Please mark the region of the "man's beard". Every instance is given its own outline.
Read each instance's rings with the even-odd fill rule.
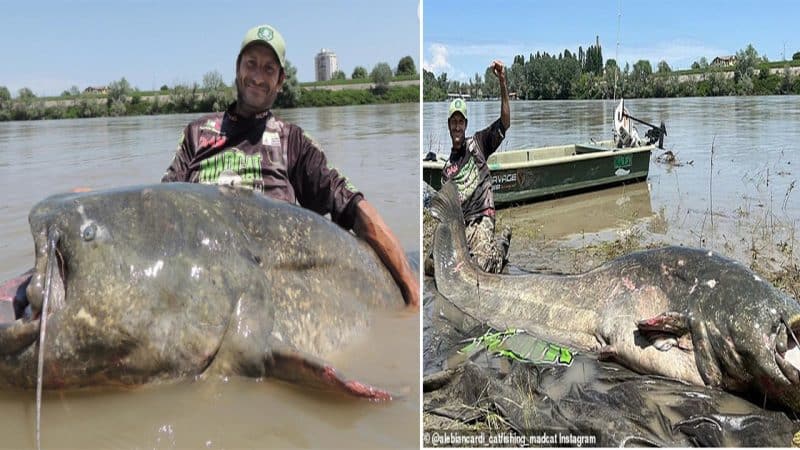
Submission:
[[[246,108],[251,109],[255,112],[258,113],[268,110],[272,107],[275,99],[270,100],[268,93],[266,97],[266,101],[260,105],[255,105],[249,102],[245,102],[244,89],[240,85],[244,82],[237,79],[236,82],[237,99],[237,103],[241,106],[245,106]]]

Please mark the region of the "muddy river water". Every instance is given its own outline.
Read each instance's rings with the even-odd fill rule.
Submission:
[[[800,199],[796,185],[800,172],[800,96],[748,97],[625,100],[631,115],[656,124],[664,121],[668,130],[664,150],[653,151],[648,181],[498,210],[498,224],[512,226],[514,234],[509,255],[511,274],[527,270],[551,270],[568,274],[587,270],[609,259],[607,253],[588,250],[598,247],[617,251],[649,245],[678,245],[709,248],[737,259],[759,270],[774,272],[788,268],[795,273],[798,263],[797,227],[800,222]],[[499,151],[610,139],[614,101],[515,101],[511,103],[511,126]],[[426,277],[423,316],[423,374],[433,375],[465,360],[454,352],[466,345],[462,339],[481,335],[487,328],[470,319],[436,293],[433,281]],[[484,386],[474,371],[441,393],[424,393],[423,401],[426,412],[423,421],[425,429],[459,428],[464,425],[447,413],[458,407],[478,418],[481,411],[491,411],[482,419],[490,426],[500,413],[483,403],[472,409],[474,398],[467,395],[444,402],[454,395]],[[424,104],[423,155],[431,150],[445,157],[451,148],[446,125],[447,102]],[[572,389],[607,390],[581,362],[558,379],[560,384],[545,393],[555,399]],[[499,117],[499,101],[489,102],[468,102],[468,136]],[[759,406],[721,391],[713,406],[721,414],[737,415],[759,410]],[[662,408],[650,406],[611,410],[608,423],[631,412],[638,417]],[[672,404],[681,389],[646,381],[663,389],[664,397],[653,398],[654,405]],[[779,445],[787,446],[797,426],[780,417],[777,423],[785,425]],[[550,417],[535,404],[521,407],[525,415]],[[505,370],[483,355],[474,361],[492,367],[492,374]],[[658,162],[668,149],[677,159],[673,164]],[[673,427],[681,417],[657,416]],[[684,418],[700,412],[696,405],[683,410]],[[524,403],[527,391],[512,390],[501,395],[519,395]],[[493,394],[485,386],[478,397],[483,400]],[[744,445],[735,439],[715,445]],[[646,422],[645,428],[657,429],[656,421]],[[638,125],[639,135],[644,135],[646,127]],[[636,388],[634,393],[653,392]],[[667,426],[667,435],[675,429]]]
[[[679,165],[658,163],[656,159],[665,151],[654,150],[647,183],[526,205],[502,211],[499,218],[511,221],[516,231],[554,238],[581,233],[594,233],[614,228],[621,230],[646,219],[647,230],[660,241],[691,246],[718,247],[735,257],[744,258],[748,255],[740,241],[756,237],[782,245],[782,253],[795,259],[794,228],[800,217],[800,195],[797,191],[800,172],[800,96],[770,96],[766,97],[734,97],[625,100],[625,105],[633,116],[655,124],[665,121],[667,132],[664,147],[675,155]],[[514,149],[585,142],[610,138],[615,101],[511,101],[511,126],[499,151]],[[431,150],[446,156],[451,146],[446,125],[447,102],[424,104],[423,153]],[[468,102],[468,135],[499,118],[499,102]],[[637,125],[641,136],[648,127]]]
[[[331,360],[348,375],[404,395],[401,399],[387,404],[374,404],[311,392],[269,380],[232,379],[201,382],[191,381],[126,390],[94,390],[45,394],[42,413],[42,448],[262,448],[267,447],[416,448],[419,441],[419,315],[399,312],[376,317],[373,326]],[[199,114],[162,116],[0,123],[0,279],[6,280],[33,265],[33,245],[26,216],[32,205],[47,196],[81,186],[97,189],[158,182],[173,156],[182,128]],[[287,110],[278,113],[281,118],[299,124],[323,146],[330,161],[351,179],[385,218],[407,251],[418,251],[419,217],[418,104]],[[2,447],[23,448],[34,445],[34,396],[33,392],[0,393]]]

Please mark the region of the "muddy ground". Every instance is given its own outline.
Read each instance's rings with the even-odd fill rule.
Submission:
[[[673,213],[652,210],[649,200],[649,189],[646,182],[600,194],[587,194],[499,210],[496,230],[510,224],[514,232],[509,254],[510,272],[540,271],[564,273],[584,272],[616,257],[637,250],[672,245],[707,248],[743,262],[779,288],[796,298],[800,298],[800,274],[796,244],[796,219],[781,214],[780,208],[762,204],[716,205],[713,212],[675,209]],[[545,417],[569,417],[568,423],[584,420],[586,414],[597,416],[607,402],[617,402],[612,398],[597,399],[591,412],[561,412],[568,399],[556,404],[559,414],[536,409],[554,393],[542,380],[555,368],[545,366],[521,368],[519,364],[482,354],[465,361],[457,352],[468,338],[483,335],[487,328],[460,313],[445,300],[437,297],[433,280],[427,276],[424,284],[423,365],[424,369],[423,422],[425,430],[461,430],[520,431],[520,423],[561,426]],[[789,446],[800,422],[756,399],[745,400],[717,390],[699,389],[686,393],[686,387],[656,381],[662,395],[656,398],[637,388],[622,395],[639,416],[646,417],[653,412],[635,405],[652,404],[657,411],[649,420],[617,423],[604,435],[604,445],[716,445]],[[628,371],[621,367],[598,362],[589,355],[581,355],[584,378],[579,391],[607,394],[611,386],[621,389],[628,384],[594,377],[586,384],[585,369],[589,366],[596,373]],[[726,420],[745,417],[762,424],[762,429],[725,428]],[[423,243],[425,250],[430,247],[435,221],[425,210],[423,217]],[[690,423],[699,417],[706,423],[714,423],[714,432],[693,426],[690,433],[676,425]],[[526,393],[514,379],[537,378],[536,387]],[[624,380],[652,386],[654,382],[636,374]],[[689,397],[709,399],[705,404],[683,403]],[[620,418],[610,409],[603,420],[611,423]],[[527,418],[514,421],[519,414],[539,416],[539,421]],[[629,440],[643,433],[650,435],[649,441]],[[663,415],[660,403],[670,404],[670,414]],[[497,398],[508,400],[517,407],[510,407]],[[631,400],[631,392],[645,397]],[[709,418],[727,417],[720,423]],[[474,393],[475,383],[484,387]],[[671,394],[665,401],[664,392]]]

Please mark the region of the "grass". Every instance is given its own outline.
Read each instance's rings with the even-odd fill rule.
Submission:
[[[784,155],[777,161],[746,174],[742,178],[749,191],[762,193],[767,197],[763,200],[756,200],[743,193],[740,204],[715,209],[713,201],[715,148],[713,141],[709,153],[710,161],[708,177],[709,200],[697,230],[689,230],[687,242],[675,242],[670,238],[648,233],[639,225],[619,232],[616,239],[586,244],[574,252],[576,268],[586,269],[585,260],[589,259],[598,264],[636,250],[676,244],[715,249],[741,261],[778,288],[800,300],[800,264],[797,257],[800,250],[797,245],[798,221],[787,208],[796,186],[796,180],[792,180],[786,187],[779,190],[776,176],[786,176]],[[666,218],[663,209],[656,219],[667,222],[665,228],[692,228],[687,221],[690,211],[678,203],[674,217]]]
[[[800,265],[797,242],[799,218],[793,216],[794,212],[789,207],[797,189],[795,180],[777,178],[790,176],[785,155],[742,176],[747,192],[761,194],[755,198],[750,194],[743,194],[739,202],[712,201],[711,195],[719,182],[712,176],[720,156],[713,143],[707,154],[714,164],[710,165],[707,177],[709,200],[705,208],[693,206],[693,217],[689,218],[689,208],[682,204],[679,194],[674,214],[666,212],[663,208],[651,218],[633,221],[633,225],[626,225],[611,234],[572,235],[556,240],[544,240],[537,231],[537,223],[532,223],[524,229],[515,229],[512,250],[533,247],[539,248],[555,243],[554,259],[567,255],[559,264],[566,268],[572,263],[571,272],[581,272],[630,252],[669,245],[701,246],[718,250],[741,261],[780,290],[800,300]],[[481,418],[468,424],[449,421],[451,429],[490,430],[502,427],[506,430],[512,429],[510,424],[494,410],[495,406],[484,397],[472,407],[482,413]],[[514,214],[513,209],[500,210],[499,217]],[[682,242],[673,235],[667,234],[669,230],[679,230]],[[432,415],[424,412],[426,427]],[[697,230],[685,231],[696,223]],[[536,254],[535,261],[543,255]],[[655,227],[660,231],[648,231]]]
[[[758,67],[760,68],[765,66],[771,69],[774,68],[782,68],[787,65],[790,67],[800,67],[800,60],[788,60],[786,61],[777,61],[769,62],[765,64],[762,64]]]
[[[800,267],[798,242],[800,217],[796,217],[796,196],[797,181],[793,180],[787,154],[781,153],[778,158],[743,174],[741,178],[744,189],[739,201],[718,201],[720,191],[718,143],[712,142],[706,157],[711,161],[705,179],[699,182],[706,184],[706,205],[684,205],[680,183],[676,183],[677,195],[674,203],[657,211],[646,217],[618,217],[623,224],[617,229],[552,238],[543,234],[543,225],[534,220],[514,227],[510,258],[512,263],[525,270],[549,270],[568,273],[581,273],[620,256],[636,251],[672,245],[706,248],[740,261],[781,290],[800,300]],[[514,208],[498,210],[497,229],[502,229],[504,222],[514,222]],[[677,174],[684,169],[676,165],[671,172]]]
[[[319,82],[302,82],[297,84],[302,88],[311,88],[321,86],[344,85],[373,84],[369,78],[363,79],[332,80]],[[63,100],[68,100],[82,98],[90,98],[105,99],[107,96],[103,94],[93,94],[81,93],[79,97],[75,96],[55,96],[37,97],[37,99],[48,101]],[[138,91],[135,93],[142,97],[150,97],[160,95],[170,95],[171,91],[153,90],[148,91]],[[409,75],[394,77],[389,81],[393,82],[415,80],[419,80],[419,74],[415,75]],[[207,91],[202,88],[198,88],[197,92],[202,94]]]
[[[688,75],[708,73],[715,73],[734,72],[734,66],[726,67],[709,67],[705,69],[695,69],[675,70],[666,75]],[[768,68],[766,69],[783,68],[784,66],[795,67],[800,67],[800,60],[788,60],[786,61],[777,61],[759,64],[757,69]],[[658,75],[655,72],[654,75]]]
[[[605,262],[630,253],[636,251],[648,248],[652,248],[653,245],[646,245],[645,237],[643,231],[639,228],[634,227],[627,230],[623,230],[617,233],[617,237],[613,240],[587,244],[584,248],[574,250],[576,257],[590,257],[594,259],[598,259]]]
[[[715,67],[710,66],[706,69],[692,69],[674,70],[669,73],[676,75],[695,75],[699,73],[733,72],[734,68],[733,66],[727,67]],[[800,67],[800,60],[794,59],[796,60],[774,61],[757,65],[759,69],[767,68],[768,69],[781,69],[785,66],[794,67]]]
[[[706,69],[695,69],[675,70],[665,74],[654,73],[654,75],[687,75],[709,73],[723,73],[735,70],[732,66],[730,67],[710,67]]]
[[[342,85],[363,84],[372,84],[372,80],[366,78],[364,79],[355,79],[335,80],[308,82],[303,82],[299,83],[299,87],[308,88],[322,86]],[[404,81],[415,80],[419,80],[419,74],[414,75],[409,75],[393,77],[390,82]]]

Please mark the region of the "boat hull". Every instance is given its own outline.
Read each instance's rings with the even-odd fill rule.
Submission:
[[[561,146],[499,152],[492,155],[488,161],[492,180],[495,205],[501,206],[595,189],[600,189],[624,183],[631,183],[645,180],[649,172],[649,162],[654,145],[620,149],[614,148],[610,140],[596,143]],[[423,166],[423,180],[437,190],[441,188],[441,172],[444,165],[444,161],[424,161]]]

